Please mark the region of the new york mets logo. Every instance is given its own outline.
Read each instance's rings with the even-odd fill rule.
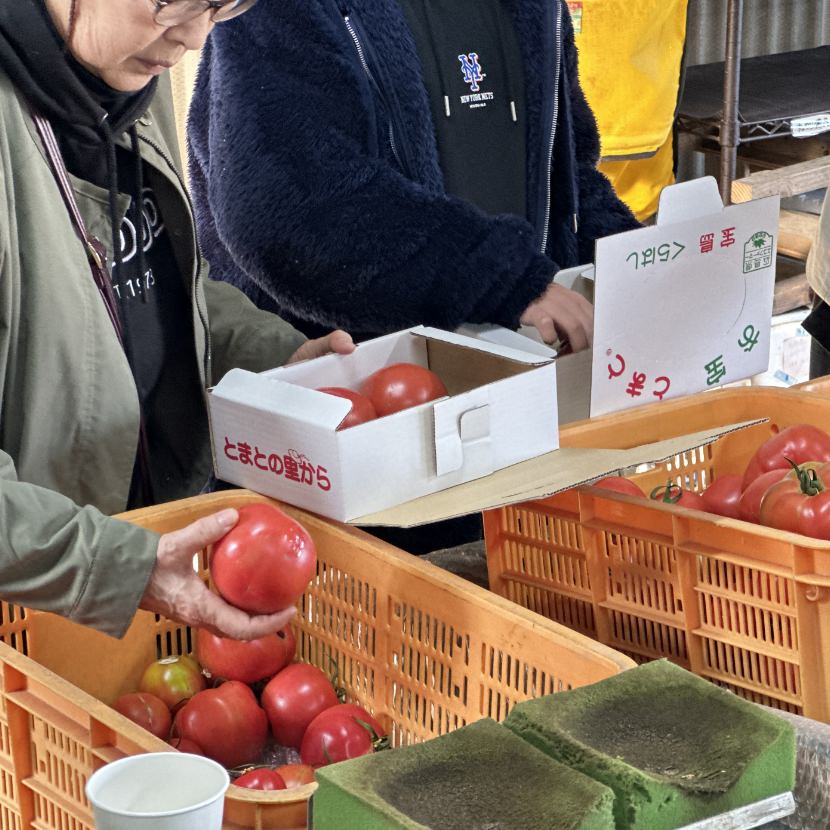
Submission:
[[[477,53],[470,53],[457,56],[460,62],[465,83],[470,84],[470,90],[473,92],[479,92],[479,84],[486,76],[481,70]]]

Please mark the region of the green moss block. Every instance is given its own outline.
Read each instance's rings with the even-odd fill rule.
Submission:
[[[318,789],[312,799],[312,830],[544,830],[613,830],[613,793],[606,787],[554,761],[491,720],[486,719],[419,745],[384,751],[317,770]]]
[[[795,777],[795,734],[788,722],[662,659],[633,669],[596,684],[515,705],[504,725],[544,752],[610,787],[615,793],[614,812],[617,830],[671,830],[793,789]]]

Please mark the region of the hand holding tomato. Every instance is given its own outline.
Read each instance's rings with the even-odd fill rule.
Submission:
[[[371,375],[361,386],[361,391],[371,402],[379,417],[381,417],[443,397],[448,394],[445,385],[437,375],[428,369],[419,365],[410,363],[398,363],[382,368]]]
[[[229,604],[216,594],[210,591],[193,568],[193,558],[206,547],[216,542],[236,524],[238,517],[237,510],[229,509],[196,521],[184,528],[161,536],[159,540],[157,558],[146,588],[139,604],[141,608],[198,628],[206,628],[218,634],[239,639],[252,639],[279,630],[289,623],[295,612],[295,608],[285,608],[278,613],[259,616],[252,616]]]
[[[316,551],[313,540],[303,526],[273,505],[258,503],[239,508],[239,521],[214,547],[210,563],[211,576],[216,587],[223,598],[236,607],[255,614],[271,614],[294,605],[303,593],[315,571],[316,565]]]
[[[338,431],[352,427],[377,418],[377,413],[372,403],[366,396],[352,390],[341,387],[320,387],[317,391],[344,398],[350,401],[352,406],[349,412],[337,428]]]
[[[174,733],[182,738],[195,742],[203,751],[206,756],[229,768],[256,761],[264,749],[268,733],[268,719],[248,685],[235,681],[227,681],[217,688],[204,690],[191,698],[177,714],[174,723]]]
[[[279,632],[249,641],[240,641],[219,637],[203,629],[199,629],[197,636],[197,652],[201,666],[214,677],[229,680],[237,680],[248,684],[273,677],[293,659],[296,647],[296,642],[292,628],[288,626]]]

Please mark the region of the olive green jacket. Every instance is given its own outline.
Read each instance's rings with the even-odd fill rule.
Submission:
[[[125,509],[136,451],[139,420],[138,398],[131,371],[120,347],[26,107],[5,75],[0,75],[0,600],[59,613],[119,637],[128,627],[150,575],[158,540],[155,534],[107,517]],[[176,169],[180,169],[168,81],[164,78],[153,106],[138,125],[143,157],[191,296],[199,370],[204,388],[234,365],[257,371],[284,363],[304,338],[281,319],[257,309],[234,287],[207,278],[207,269],[197,251],[192,213]],[[107,192],[87,182],[73,180],[77,201],[90,231],[112,250]],[[181,496],[197,493],[210,471],[210,449],[206,432],[204,447]]]

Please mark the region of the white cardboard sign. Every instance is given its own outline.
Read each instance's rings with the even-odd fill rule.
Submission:
[[[596,253],[594,336],[590,417],[709,389],[765,371],[768,365],[779,212],[779,196],[723,208],[714,178],[708,177],[668,187],[662,192],[657,225],[597,240]]]

